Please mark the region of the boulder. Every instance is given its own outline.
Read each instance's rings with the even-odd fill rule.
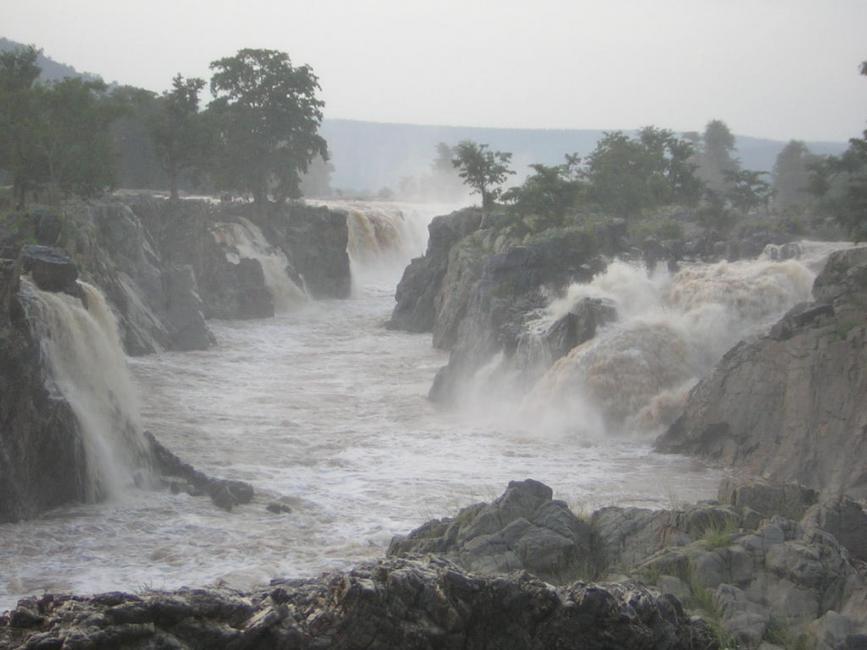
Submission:
[[[430,521],[406,536],[394,537],[388,549],[388,556],[403,556],[427,553],[435,553],[451,559],[467,569],[489,574],[504,573],[515,570],[525,570],[541,578],[559,584],[578,578],[592,575],[595,571],[590,526],[576,517],[563,502],[552,500],[552,490],[543,484],[530,479],[520,482],[511,482],[504,494],[490,504],[481,503],[465,508],[454,518]]]
[[[77,285],[78,270],[72,259],[61,249],[53,247],[38,245],[27,245],[22,248],[19,259],[19,274],[30,274],[35,284],[43,291],[58,292],[64,292],[79,296],[80,292]]]

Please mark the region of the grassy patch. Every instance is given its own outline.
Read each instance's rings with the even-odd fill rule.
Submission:
[[[706,549],[710,550],[727,547],[731,544],[732,537],[737,530],[736,526],[733,520],[727,519],[724,524],[713,524],[707,527],[703,532],[702,536],[699,540]]]

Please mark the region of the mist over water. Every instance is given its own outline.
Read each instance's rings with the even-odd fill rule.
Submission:
[[[664,507],[714,496],[720,474],[682,456],[659,456],[650,450],[652,435],[674,411],[683,392],[738,338],[759,332],[792,304],[807,298],[820,258],[837,245],[804,245],[801,260],[748,262],[687,267],[672,275],[613,261],[606,273],[555,298],[528,326],[539,333],[585,296],[605,298],[616,304],[620,317],[541,375],[537,386],[517,400],[489,389],[503,361],[496,358],[478,373],[473,407],[442,412],[425,399],[434,376],[448,356],[431,348],[430,337],[384,329],[392,308],[394,288],[407,259],[424,251],[424,226],[436,209],[358,205],[349,245],[356,285],[349,301],[305,301],[269,320],[210,322],[220,345],[204,352],[172,352],[127,360],[141,401],[140,424],[186,461],[213,476],[250,481],[258,491],[254,502],[226,514],[206,499],[120,486],[117,496],[107,502],[59,509],[32,521],[0,526],[0,611],[23,595],[48,590],[94,591],[203,585],[219,581],[246,588],[278,576],[303,576],[381,556],[393,534],[405,533],[433,517],[452,515],[461,506],[498,496],[509,480],[531,477],[547,483],[578,512],[610,504]],[[275,499],[291,506],[292,514],[274,515],[264,507]],[[124,377],[103,378],[123,402]],[[66,305],[73,298],[50,296]],[[93,359],[100,367],[114,360]]]

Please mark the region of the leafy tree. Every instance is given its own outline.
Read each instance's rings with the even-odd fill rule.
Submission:
[[[0,53],[0,167],[11,176],[14,196],[19,207],[23,207],[28,192],[35,191],[46,175],[44,161],[36,146],[39,128],[34,85],[41,71],[36,62],[41,51],[32,46],[24,48]]]
[[[565,164],[553,166],[539,164],[530,165],[534,173],[526,178],[522,186],[511,188],[503,194],[504,200],[512,203],[515,210],[523,215],[534,215],[546,218],[550,226],[559,225],[569,210],[575,207],[584,188],[579,173],[580,158],[576,155],[567,155]]]
[[[309,66],[294,67],[287,53],[261,49],[242,49],[236,55],[212,62],[210,66],[214,72],[210,86],[215,98],[208,107],[208,122],[218,135],[220,164],[215,170],[218,183],[223,187],[251,193],[258,205],[266,202],[270,192],[278,202],[299,195],[300,176],[307,171],[311,161],[318,155],[327,161],[328,156],[326,142],[318,133],[324,104],[317,96],[320,87],[316,76]]]
[[[590,197],[605,209],[624,217],[637,214],[643,210],[673,203],[695,204],[701,195],[702,184],[694,175],[693,146],[686,140],[676,138],[671,131],[648,126],[640,130],[637,138],[632,138],[619,131],[605,133],[594,150],[587,158],[585,174],[590,183]]]
[[[810,165],[815,159],[802,141],[792,140],[781,150],[776,159],[773,172],[773,193],[775,207],[782,211],[788,211],[794,208],[805,206],[810,197]]]
[[[115,158],[109,125],[123,112],[124,107],[105,94],[106,86],[103,81],[78,78],[67,78],[60,81],[36,87],[38,113],[40,122],[37,145],[47,167],[47,178],[53,187],[82,196],[93,196],[112,186],[115,180]]]
[[[179,74],[172,79],[172,89],[163,93],[157,102],[158,110],[153,113],[149,121],[149,127],[153,140],[156,153],[168,177],[171,199],[178,199],[178,180],[181,173],[192,168],[201,162],[203,152],[206,145],[206,134],[203,121],[199,114],[199,94],[205,85],[204,80],[197,78],[185,78]]]
[[[124,187],[139,188],[160,188],[166,186],[166,179],[160,162],[157,158],[150,126],[159,110],[159,96],[154,92],[132,86],[119,86],[112,89],[112,99],[126,109],[112,124],[110,130],[116,157],[118,182]]]
[[[697,175],[711,190],[724,193],[727,189],[727,172],[736,172],[739,168],[739,162],[734,155],[735,149],[735,138],[725,123],[720,120],[712,120],[707,124],[702,137],[702,148],[697,158],[698,162]]]
[[[850,236],[857,240],[867,239],[867,129],[860,138],[851,138],[849,148],[840,156],[829,156],[811,163],[811,191],[820,198],[820,208],[833,215],[840,225],[846,229]],[[867,76],[867,60],[860,64],[860,74]]]
[[[508,176],[515,173],[508,167],[512,154],[498,151],[490,151],[487,144],[480,144],[470,141],[462,141],[455,148],[452,163],[457,170],[459,175],[474,193],[479,193],[482,198],[482,208],[489,208],[500,195],[501,191],[498,186],[502,184]]]
[[[770,184],[762,179],[768,173],[763,171],[739,170],[741,171],[726,171],[725,177],[728,188],[726,195],[731,202],[733,206],[745,213],[759,206],[767,203],[771,193]]]

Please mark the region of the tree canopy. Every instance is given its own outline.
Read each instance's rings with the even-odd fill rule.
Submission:
[[[473,192],[481,195],[483,208],[489,208],[501,193],[500,185],[504,182],[508,176],[515,173],[509,167],[512,154],[504,152],[489,150],[487,144],[480,144],[470,141],[461,141],[455,148],[452,163],[457,170],[459,175]]]
[[[265,202],[270,194],[278,201],[299,196],[300,177],[317,155],[327,162],[328,154],[325,140],[318,134],[324,103],[316,94],[320,89],[317,77],[309,66],[294,67],[287,53],[263,49],[242,49],[234,56],[216,60],[209,65],[213,71],[210,86],[215,98],[208,107],[208,120],[217,135],[218,163],[213,171],[219,187],[251,193],[257,203]]]

